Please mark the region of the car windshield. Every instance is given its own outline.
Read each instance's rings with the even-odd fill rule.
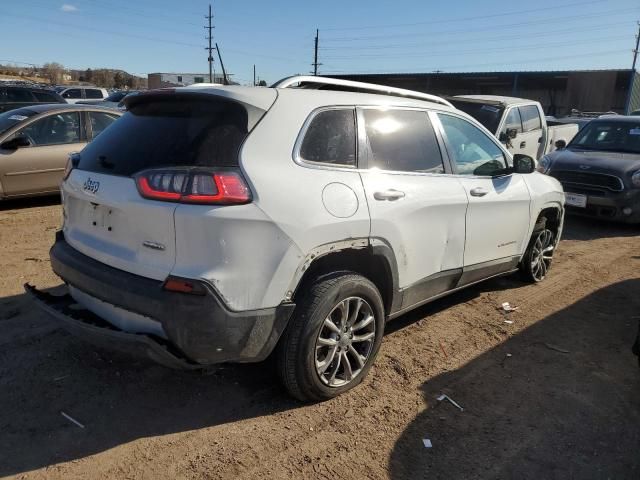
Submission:
[[[500,106],[492,105],[449,98],[449,101],[458,109],[468,114],[474,118],[492,133],[495,134],[504,110],[504,108]]]
[[[37,112],[25,108],[13,110],[0,114],[0,134],[4,133],[14,126],[32,116],[36,115]]]
[[[569,145],[568,148],[573,149],[608,151],[626,153],[640,153],[640,118],[637,122],[621,121],[604,121],[606,120],[593,121],[586,125],[576,136]]]

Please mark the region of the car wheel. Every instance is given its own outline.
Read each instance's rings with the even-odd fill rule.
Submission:
[[[551,265],[556,244],[554,232],[546,227],[546,220],[543,216],[537,223],[526,251],[520,265],[520,269],[525,280],[536,283],[544,280]]]
[[[304,293],[288,326],[278,346],[277,358],[279,375],[284,385],[293,396],[302,401],[318,401],[333,398],[358,385],[367,374],[376,357],[384,333],[384,309],[380,293],[372,282],[360,275],[349,273],[336,273],[318,280]]]

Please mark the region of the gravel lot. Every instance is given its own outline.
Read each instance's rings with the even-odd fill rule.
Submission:
[[[368,379],[357,389],[333,401],[306,406],[289,399],[276,382],[272,364],[228,366],[212,374],[178,372],[94,347],[67,334],[37,311],[22,292],[26,280],[42,288],[61,284],[50,270],[47,253],[62,216],[56,198],[0,203],[0,477],[63,479],[78,478],[219,478],[252,479],[297,478],[340,479],[531,478],[640,479],[640,368],[630,349],[640,318],[640,228],[609,225],[569,217],[552,273],[542,285],[525,285],[515,278],[496,279],[436,302],[391,322],[377,361]],[[444,392],[464,407],[464,412],[435,398]],[[505,300],[520,309],[508,315],[496,309]],[[84,430],[62,417],[61,410],[83,424]],[[425,438],[432,440],[432,449],[422,445]]]

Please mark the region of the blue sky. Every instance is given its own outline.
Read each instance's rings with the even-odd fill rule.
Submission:
[[[254,62],[259,77],[271,82],[287,75],[310,72],[315,28],[320,29],[320,73],[345,73],[528,70],[630,68],[640,6],[639,0],[547,0],[521,2],[456,0],[452,1],[403,0],[387,1],[260,1],[214,0],[214,39],[219,43],[225,66],[241,84],[251,82]],[[141,75],[152,72],[207,72],[204,19],[209,4],[208,0],[61,0],[0,0],[0,64],[8,61],[40,64],[54,60],[70,68],[104,67],[119,68]]]

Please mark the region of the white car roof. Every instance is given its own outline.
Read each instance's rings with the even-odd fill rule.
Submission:
[[[236,100],[242,103],[252,105],[263,110],[268,110],[277,97],[288,98],[294,98],[299,102],[306,102],[310,109],[333,105],[394,106],[435,109],[439,110],[460,112],[454,108],[433,102],[403,97],[380,94],[353,92],[334,90],[325,90],[298,88],[272,88],[264,87],[193,85],[194,86],[176,88],[175,91],[192,91],[200,93],[207,93]]]
[[[477,100],[490,102],[494,102],[502,104],[506,106],[518,104],[526,104],[539,103],[533,100],[514,97],[505,96],[489,95],[459,95],[452,98],[455,98]]]

